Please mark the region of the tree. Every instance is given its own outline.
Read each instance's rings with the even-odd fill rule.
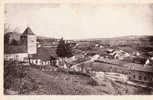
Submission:
[[[10,41],[9,36],[10,35],[6,34],[4,36],[4,44],[7,44],[5,45],[9,44],[9,39]]]
[[[62,58],[66,57],[70,57],[73,56],[70,45],[67,43],[65,43],[65,42],[62,37],[61,40],[60,40],[58,45],[57,48],[56,52],[57,56]]]
[[[5,34],[11,31],[10,26],[8,23],[5,23],[4,26],[4,34]]]
[[[71,47],[69,43],[66,43],[66,50],[67,48],[66,53],[66,57],[72,57],[73,56]]]
[[[18,45],[18,41],[14,39],[11,41],[11,45]]]

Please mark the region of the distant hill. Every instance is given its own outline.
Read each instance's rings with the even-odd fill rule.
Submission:
[[[80,41],[101,41],[105,40],[103,41],[110,40],[108,41],[112,40],[110,41],[122,40],[126,41],[127,40],[141,40],[139,39],[144,40],[152,40],[153,42],[153,35],[145,35],[141,36],[131,35],[129,36],[124,36],[109,38],[95,38],[83,39],[77,40]]]
[[[110,45],[113,46],[124,45],[122,46],[126,45],[130,45],[133,44],[131,45],[137,44],[135,45],[147,46],[145,45],[149,46],[153,45],[153,35],[151,36],[125,36],[121,37],[107,38],[97,38],[85,39],[79,40],[82,41],[95,41],[103,43],[101,44],[105,44],[105,43]]]
[[[92,40],[94,44],[98,43],[106,47],[108,47],[116,49],[120,49],[130,53],[137,52],[137,51],[141,53],[142,54],[144,54],[144,56],[153,56],[153,35],[148,36],[146,35],[144,36],[125,36],[121,37],[109,38],[98,38],[79,40],[83,42],[83,41],[90,41],[89,44],[90,42],[90,45]]]
[[[55,38],[44,36],[37,36],[37,39],[41,39],[39,40],[44,39],[57,39]]]
[[[52,46],[57,44],[58,39],[49,37],[41,36],[37,36],[37,41],[42,45],[51,46],[52,44]],[[55,42],[56,42],[56,43],[55,44]]]

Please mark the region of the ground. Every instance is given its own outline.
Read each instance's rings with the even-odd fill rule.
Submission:
[[[108,94],[115,95],[122,95],[126,94],[126,90],[128,87],[127,93],[130,94],[140,94],[137,92],[139,92],[137,88],[135,87],[129,86],[123,85],[125,84],[116,83],[110,80],[106,80],[102,81],[101,85],[97,85],[93,79],[91,77],[80,74],[71,74],[67,72],[61,71],[53,71],[43,72],[38,69],[30,67],[28,71],[27,70],[27,74],[22,80],[22,82],[18,83],[15,80],[16,85],[21,87],[20,89],[16,89],[16,86],[9,88],[11,89],[6,89],[5,94],[13,94],[12,92],[14,91],[14,93],[19,94],[19,90],[21,94],[30,95],[110,95]],[[143,93],[141,90],[141,94]],[[10,92],[11,90],[11,93]]]

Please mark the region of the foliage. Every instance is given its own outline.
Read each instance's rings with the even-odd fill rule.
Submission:
[[[61,58],[68,57],[69,57],[73,56],[70,45],[69,43],[65,43],[65,40],[64,42],[63,37],[59,42],[58,46],[57,47],[56,53],[58,57],[63,57]]]
[[[18,45],[18,40],[17,42],[14,38],[11,42],[11,45]]]
[[[27,69],[21,65],[15,64],[15,62],[8,62],[6,63],[5,61],[4,70],[4,88],[7,89],[11,88],[15,80],[16,79],[20,79],[25,77],[26,75],[26,73]]]
[[[5,44],[9,44],[9,35],[5,34],[4,37],[4,42]]]
[[[12,39],[10,34],[16,34],[11,32],[10,33],[6,33],[4,36],[4,44],[7,45],[18,45],[19,43],[16,39]]]

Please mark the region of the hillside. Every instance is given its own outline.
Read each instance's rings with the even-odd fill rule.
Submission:
[[[127,94],[146,94],[144,93],[148,94],[144,91],[144,89],[126,85],[124,84],[118,83],[107,79],[99,80],[100,81],[100,85],[98,85],[96,81],[92,78],[88,76],[80,74],[70,73],[61,70],[54,67],[49,67],[53,70],[51,71],[40,71],[39,68],[35,68],[32,66],[26,67],[23,69],[21,70],[24,70],[24,73],[19,73],[21,69],[18,69],[21,67],[17,66],[7,66],[11,68],[9,71],[8,68],[7,67],[7,71],[5,70],[5,81],[6,79],[4,86],[5,84],[4,94],[11,95],[15,94],[34,95],[109,95],[107,94],[116,95],[122,95],[126,94],[124,91],[127,90]],[[8,72],[13,70],[14,72],[15,73],[10,73]],[[22,79],[21,77],[19,74],[22,74]],[[8,76],[6,76],[7,72],[8,74]],[[11,81],[11,85],[10,83]]]
[[[101,42],[103,44],[107,43],[108,44],[113,45],[111,46],[124,45],[139,44],[140,46],[140,44],[144,46],[144,44],[150,45],[153,44],[153,36],[149,35],[150,36],[145,35],[147,36],[136,36],[132,35],[134,36],[124,36],[120,37],[108,38],[95,38],[80,40],[81,41],[94,41]]]

